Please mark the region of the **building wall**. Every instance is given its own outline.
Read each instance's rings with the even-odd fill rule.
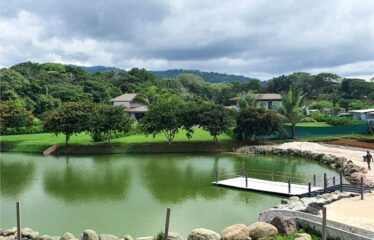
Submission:
[[[124,106],[128,108],[130,108],[130,102],[128,101],[119,102],[115,101],[117,102],[113,102],[113,106]]]

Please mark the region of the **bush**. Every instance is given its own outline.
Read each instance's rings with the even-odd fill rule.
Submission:
[[[314,118],[310,117],[305,117],[301,119],[300,122],[308,123],[313,122],[317,122]]]
[[[31,134],[44,133],[42,124],[36,124],[28,127],[10,128],[5,128],[1,129],[1,131],[0,135],[16,135],[27,134]]]
[[[326,122],[326,120],[329,116],[320,112],[314,112],[309,115],[308,116],[308,117],[313,119],[318,122]]]
[[[351,125],[355,125],[364,123],[362,121],[345,117],[342,117],[330,116],[326,118],[326,123],[327,123],[334,126]]]

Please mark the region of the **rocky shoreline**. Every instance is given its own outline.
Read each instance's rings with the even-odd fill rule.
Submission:
[[[261,222],[257,222],[248,226],[244,224],[237,224],[226,227],[220,234],[211,230],[203,228],[198,228],[191,231],[186,240],[248,240],[268,239],[280,235],[291,235],[295,237],[294,240],[312,240],[311,236],[307,233],[299,232],[299,227],[293,219],[284,217],[274,217],[271,223]],[[72,234],[68,232],[63,235],[62,237],[58,236],[40,235],[40,233],[29,228],[23,228],[21,231],[22,239],[27,240],[134,240],[131,236],[127,234],[121,237],[110,234],[98,234],[93,230],[90,229],[83,231],[80,237],[76,237]],[[17,239],[17,227],[0,231],[0,240],[13,240]],[[164,236],[162,232],[155,236],[147,237],[141,237],[135,239],[137,240],[163,240]],[[168,240],[185,240],[180,234],[173,232],[169,232],[168,236]]]
[[[357,165],[353,163],[353,161],[348,159],[344,157],[340,157],[329,154],[315,153],[311,151],[305,150],[304,151],[296,149],[290,148],[286,149],[275,146],[263,145],[257,146],[247,146],[241,147],[235,150],[235,152],[245,154],[264,154],[281,155],[293,157],[302,157],[308,159],[314,160],[327,165],[338,170],[342,172],[346,180],[353,184],[359,184],[363,176],[365,185],[374,186],[373,180],[369,180],[366,176],[367,170],[363,167]]]

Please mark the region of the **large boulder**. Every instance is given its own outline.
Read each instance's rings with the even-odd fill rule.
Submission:
[[[179,233],[175,232],[169,232],[168,235],[168,240],[184,240],[184,239]]]
[[[15,235],[17,231],[17,229],[18,228],[14,227],[10,229],[5,229],[3,232],[3,236],[6,236]]]
[[[62,240],[76,240],[77,238],[71,233],[67,232],[63,235]]]
[[[134,240],[132,236],[128,234],[125,234],[123,237],[124,240]]]
[[[279,234],[286,235],[288,235],[296,232],[297,230],[297,224],[295,220],[284,216],[277,216],[272,219],[271,224],[277,228]]]
[[[35,240],[38,239],[39,235],[39,232],[35,231],[30,228],[23,228],[22,230],[21,228],[21,233],[22,237],[24,237]]]
[[[39,236],[39,240],[59,240],[62,239],[58,236],[53,236],[45,235],[41,235],[43,236]]]
[[[222,240],[243,240],[248,238],[249,236],[249,231],[248,227],[244,224],[236,224],[225,228],[221,234],[221,236]]]
[[[187,240],[221,240],[221,236],[217,233],[211,230],[203,228],[193,229],[192,231],[188,237]]]
[[[298,233],[296,236],[295,240],[312,240],[312,238],[309,234],[305,233]]]
[[[99,236],[97,234],[94,230],[88,229],[89,230],[85,230],[83,233],[82,240],[99,240]]]
[[[250,237],[255,240],[257,239],[269,237],[269,238],[278,235],[278,231],[277,228],[270,224],[265,222],[258,222],[249,226],[249,237]]]
[[[116,236],[111,234],[100,234],[99,236],[99,240],[118,240],[120,239]]]

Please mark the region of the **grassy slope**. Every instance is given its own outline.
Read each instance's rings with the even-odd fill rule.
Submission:
[[[64,145],[65,141],[65,136],[61,134],[57,136],[49,133],[44,133],[42,134],[14,135],[6,136],[0,136],[0,141],[2,145],[3,151],[20,152],[43,152],[47,148],[55,144]],[[139,135],[135,135],[118,138],[112,140],[113,143],[120,144],[135,144],[158,143],[163,143],[167,142],[165,138],[161,133],[154,138],[151,136]],[[93,145],[98,144],[93,142],[88,134],[83,133],[75,136],[75,135],[70,138],[70,145]],[[212,138],[209,133],[201,129],[196,129],[190,142],[211,142]],[[174,142],[189,142],[189,139],[185,135],[185,131],[180,131],[176,136]],[[223,134],[218,137],[219,141],[230,141],[233,139],[227,135]]]

